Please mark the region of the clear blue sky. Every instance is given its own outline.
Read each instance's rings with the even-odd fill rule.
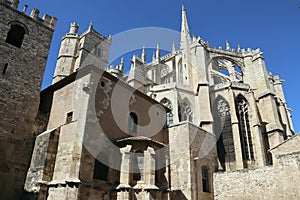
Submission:
[[[180,31],[181,11],[181,5],[185,4],[189,22],[190,32],[210,42],[211,46],[225,46],[225,40],[228,39],[232,47],[236,47],[239,43],[245,50],[249,47],[253,49],[259,48],[263,51],[268,71],[271,71],[274,75],[278,75],[287,82],[283,84],[286,97],[289,107],[293,109],[292,114],[296,133],[300,131],[300,93],[298,77],[300,74],[300,65],[298,61],[300,50],[300,15],[300,0],[277,1],[275,0],[253,0],[249,1],[233,0],[157,0],[140,1],[136,0],[129,0],[125,1],[117,0],[100,1],[96,0],[85,1],[67,0],[21,0],[20,9],[22,9],[25,3],[29,5],[29,11],[33,8],[39,8],[41,12],[41,16],[45,13],[56,16],[58,19],[57,27],[54,35],[43,84],[43,88],[47,87],[51,82],[58,52],[61,38],[69,29],[69,24],[75,20],[80,26],[80,33],[86,30],[90,21],[93,21],[94,27],[97,31],[106,36],[110,34],[114,35],[127,30],[142,27],[161,27]]]

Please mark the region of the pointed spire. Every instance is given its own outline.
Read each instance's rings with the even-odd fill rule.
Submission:
[[[91,21],[89,25],[88,31],[89,30],[90,32],[93,28],[93,22]]]
[[[146,51],[145,46],[143,46],[142,55],[142,59],[143,63],[146,63]]]
[[[240,52],[241,50],[240,44],[238,44],[238,48],[237,51]]]
[[[176,48],[175,43],[173,40],[172,47],[172,54],[174,54],[176,52]]]
[[[227,39],[226,41],[226,50],[230,50],[230,45]]]
[[[160,45],[161,44],[157,43],[156,56],[156,60],[159,61],[160,61],[160,54],[161,56],[160,51]]]
[[[152,58],[152,62],[156,61],[155,60],[155,53],[153,51]]]
[[[109,36],[108,40],[111,42],[112,40],[112,35],[110,33]]]
[[[119,69],[123,74],[124,68],[124,57],[122,57],[120,62]]]
[[[184,34],[189,35],[189,30],[187,18],[186,13],[184,6],[183,4],[182,6],[182,20],[181,33]]]
[[[183,5],[182,6],[182,16],[181,33],[181,50],[184,46],[182,45],[187,45],[190,41],[191,40],[190,35],[188,23],[185,9]]]

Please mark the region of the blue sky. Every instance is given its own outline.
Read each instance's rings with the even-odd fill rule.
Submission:
[[[33,8],[38,8],[41,12],[41,16],[45,13],[58,17],[57,27],[54,35],[43,84],[43,88],[47,87],[50,83],[53,74],[61,38],[69,29],[69,24],[75,20],[80,26],[80,32],[85,31],[88,27],[90,21],[93,21],[94,27],[97,31],[106,36],[110,34],[114,35],[127,30],[144,27],[160,27],[180,31],[181,13],[181,5],[184,4],[186,9],[191,33],[201,37],[215,47],[221,46],[225,47],[225,40],[229,40],[232,48],[236,48],[239,43],[243,49],[249,47],[253,49],[259,48],[263,51],[268,71],[271,71],[274,75],[278,75],[287,82],[283,84],[288,105],[293,110],[292,114],[296,133],[300,131],[300,92],[298,78],[300,74],[300,68],[298,60],[300,51],[300,17],[299,0],[280,1],[268,0],[253,0],[249,1],[233,0],[158,0],[144,1],[130,0],[126,1],[116,0],[103,1],[95,0],[86,1],[66,0],[21,0],[20,9],[22,9],[25,3],[29,5],[28,13]]]

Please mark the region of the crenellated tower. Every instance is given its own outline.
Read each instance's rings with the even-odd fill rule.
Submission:
[[[0,21],[0,72],[0,115],[2,119],[0,122],[0,152],[2,153],[0,157],[0,199],[23,199],[23,188],[27,170],[29,166],[33,144],[34,123],[38,112],[41,85],[52,38],[56,22],[56,18],[46,14],[40,19],[38,9],[33,9],[30,15],[27,15],[27,4],[22,11],[18,10],[19,0],[15,0],[11,1],[1,0],[0,5],[1,20]]]

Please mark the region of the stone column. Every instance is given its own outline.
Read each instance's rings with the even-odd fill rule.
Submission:
[[[177,89],[174,89],[174,95],[172,100],[171,100],[173,108],[172,112],[173,114],[173,122],[174,124],[179,123],[178,111],[178,107],[180,106],[178,102],[178,93]]]
[[[294,135],[294,133],[295,133],[293,124],[291,116],[291,112],[290,114],[291,110],[290,108],[286,108],[288,120],[290,125],[290,128]]]
[[[266,164],[266,158],[263,139],[262,134],[260,127],[260,122],[258,114],[258,110],[256,104],[254,94],[253,92],[247,94],[248,98],[247,98],[249,102],[250,110],[252,117],[250,118],[251,130],[251,134],[253,138],[253,142],[255,150],[255,156],[257,164],[257,166],[265,166]]]
[[[130,162],[131,152],[130,152],[132,147],[131,145],[127,145],[126,147],[121,148],[122,159],[121,163],[120,174],[120,183],[118,187],[115,189],[120,190],[117,195],[117,200],[128,200],[130,197],[129,189],[132,187],[129,185],[130,177]]]
[[[235,153],[236,165],[236,170],[243,169],[244,167],[242,155],[241,143],[240,138],[239,127],[238,120],[236,114],[235,103],[234,94],[232,90],[233,89],[229,89],[229,102],[228,102],[230,106],[230,114],[232,122],[232,132],[233,136]]]
[[[144,158],[145,162],[144,163],[144,182],[146,186],[146,189],[158,189],[155,185],[155,152],[153,148],[152,147],[148,147],[144,154],[145,157]]]
[[[293,135],[293,133],[291,132],[289,120],[287,113],[286,107],[285,104],[286,103],[280,102],[279,108],[281,117],[283,124],[287,125],[286,126],[286,133],[287,137],[292,137]]]
[[[283,138],[283,134],[282,130],[274,129],[273,130],[267,131],[269,143],[270,149],[271,149],[282,143],[284,141]]]
[[[130,197],[129,193],[130,195],[129,191],[125,190],[121,190],[123,191],[119,191],[117,195],[117,200],[129,200],[130,198]]]
[[[150,200],[154,199],[151,193],[151,191],[160,189],[155,185],[155,170],[156,166],[155,161],[155,157],[156,155],[154,150],[152,147],[148,147],[144,154],[145,155],[144,160],[145,158],[144,169],[144,176],[145,174],[144,182],[146,186],[145,191],[146,189],[146,195],[145,193],[146,199],[146,200]]]
[[[197,93],[198,97],[197,95],[199,109],[198,116],[199,117],[195,118],[195,124],[200,124],[202,128],[210,133],[213,133],[213,118],[211,112],[210,99],[209,88],[209,84],[208,82],[206,83],[198,83]]]

